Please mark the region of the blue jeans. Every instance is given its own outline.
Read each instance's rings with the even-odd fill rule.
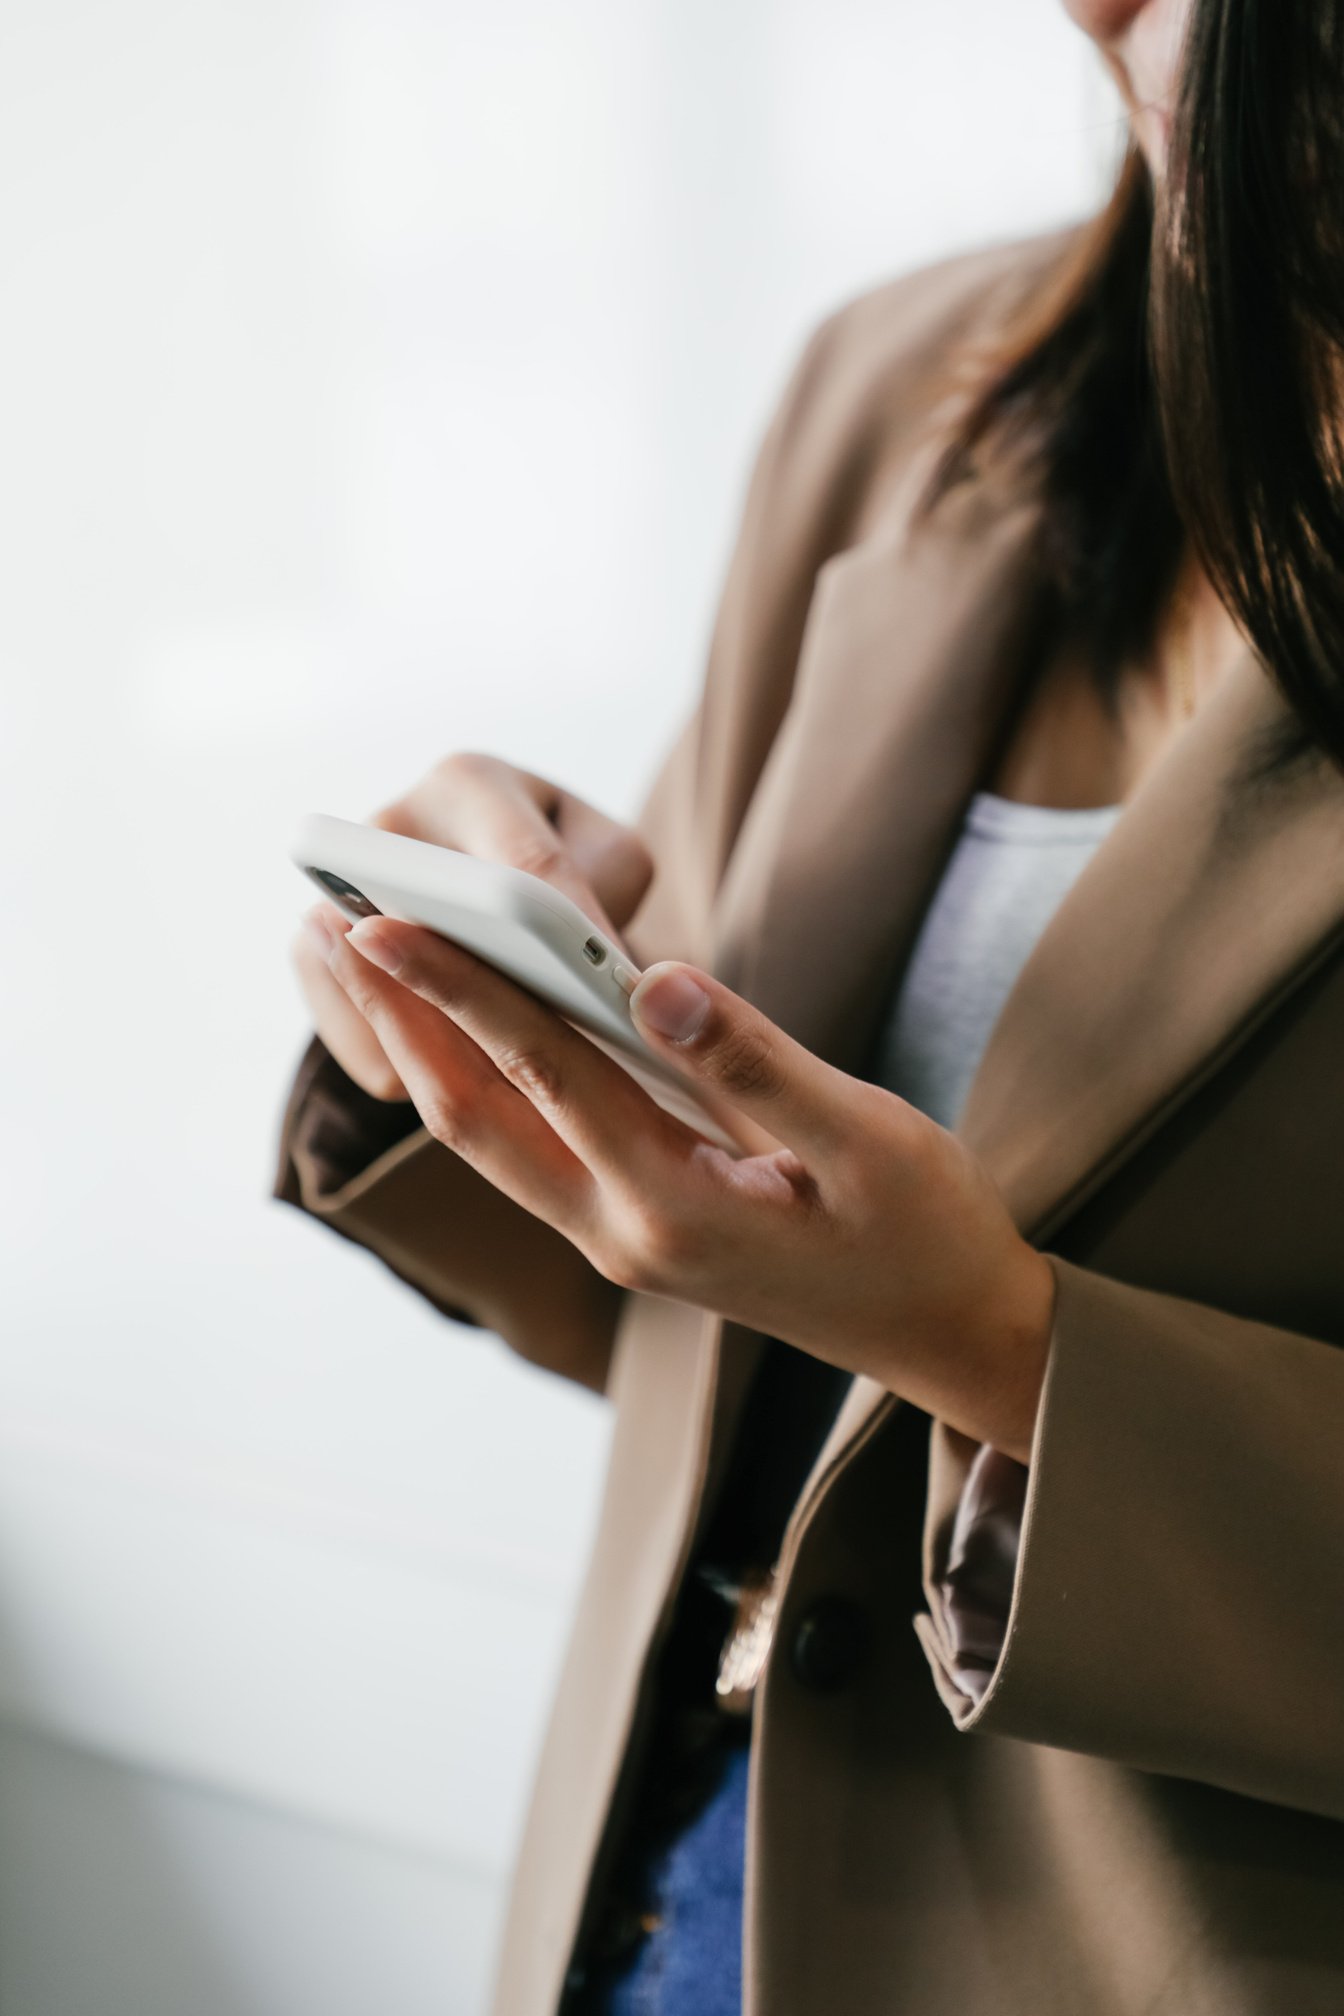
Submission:
[[[643,1897],[656,1924],[616,1971],[595,1969],[581,2005],[585,2016],[741,2016],[741,1956],[747,1784],[749,1745],[743,1741],[723,1750],[707,1800],[675,1837],[651,1856],[645,1867]]]

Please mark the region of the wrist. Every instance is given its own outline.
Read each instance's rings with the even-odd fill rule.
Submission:
[[[982,1439],[1023,1464],[1029,1462],[1052,1337],[1057,1280],[1048,1258],[1024,1240],[1015,1258],[1014,1271],[999,1307],[1003,1319],[997,1361],[1001,1375]]]

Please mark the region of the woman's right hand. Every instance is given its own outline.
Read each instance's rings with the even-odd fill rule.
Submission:
[[[492,756],[468,751],[443,758],[407,794],[374,815],[369,823],[384,829],[515,867],[545,879],[567,895],[606,933],[617,940],[642,899],[653,874],[652,858],[639,835],[559,786]],[[296,935],[291,953],[317,1034],[348,1076],[372,1096],[391,1101],[409,1096],[370,1027],[335,980],[306,929]],[[316,907],[345,926],[335,907],[324,902]]]

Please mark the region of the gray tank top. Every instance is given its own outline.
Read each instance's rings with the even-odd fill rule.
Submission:
[[[1124,808],[1121,804],[1064,810],[1021,803],[982,790],[972,798],[962,830],[923,922],[878,1048],[875,1079],[946,1127],[954,1127],[991,1030],[1018,974],[1054,910]]]

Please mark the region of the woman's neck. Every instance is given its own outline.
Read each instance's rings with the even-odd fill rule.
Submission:
[[[1123,669],[1117,683],[1115,713],[1108,711],[1090,665],[1073,646],[1060,645],[1034,681],[985,787],[1018,802],[1068,808],[1118,803],[1132,796],[1148,771],[1196,714],[1246,645],[1201,568],[1191,562],[1183,573],[1144,661]]]
[[[1183,581],[1186,626],[1184,646],[1188,656],[1195,712],[1247,646],[1245,638],[1217,594],[1203,567],[1194,559],[1188,565]],[[1156,676],[1171,702],[1171,668],[1162,664],[1160,649],[1163,637],[1159,632],[1159,649]]]

